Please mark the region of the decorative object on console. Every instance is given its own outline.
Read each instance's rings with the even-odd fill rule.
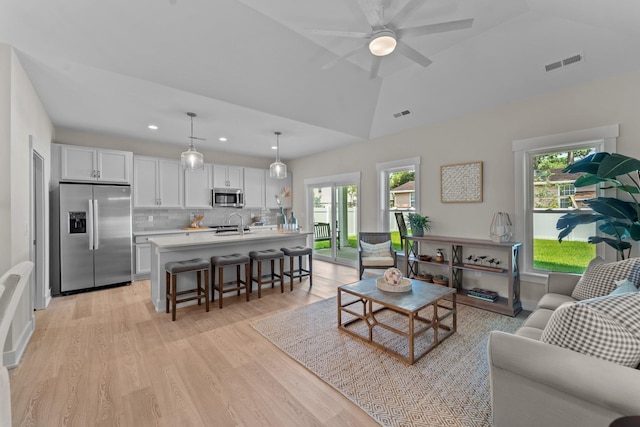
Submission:
[[[437,249],[436,254],[435,261],[440,263],[444,262],[444,254],[443,249]]]
[[[402,272],[397,268],[393,267],[386,269],[382,277],[381,277],[376,280],[376,284],[378,289],[389,292],[409,292],[412,288],[411,282],[408,278],[403,278]]]
[[[197,116],[196,114],[192,112],[185,113],[190,117],[191,121],[191,136],[189,137],[190,141],[189,147],[187,151],[181,153],[181,163],[184,168],[192,170],[200,169],[204,169],[204,158],[203,154],[196,151],[194,143],[194,140],[199,140],[203,141],[206,139],[195,137],[193,135],[193,118]]]
[[[277,136],[276,154],[276,158],[275,162],[270,165],[270,178],[283,179],[287,177],[287,169],[286,165],[280,161],[279,154],[279,137],[281,134],[281,132],[277,131],[273,133]]]
[[[483,193],[482,172],[482,161],[477,162],[447,165],[441,166],[441,203],[482,202]]]
[[[558,238],[559,243],[579,225],[583,224],[600,223],[595,229],[605,234],[588,237],[588,242],[594,244],[603,242],[615,249],[621,258],[629,257],[632,245],[626,240],[630,238],[635,241],[640,241],[640,222],[638,215],[637,195],[640,191],[640,160],[615,153],[598,152],[590,155],[566,167],[562,172],[567,173],[585,173],[575,181],[574,186],[577,188],[605,183],[608,187],[614,187],[619,194],[624,193],[624,198],[598,197],[582,201],[593,211],[579,210],[565,214],[558,219],[556,226],[559,231]],[[618,177],[624,177],[623,183]]]
[[[490,237],[492,241],[497,242],[507,242],[511,240],[513,230],[511,221],[508,213],[502,212],[496,212],[493,217],[490,228]]]

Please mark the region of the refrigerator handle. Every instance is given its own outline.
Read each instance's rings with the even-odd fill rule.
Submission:
[[[94,233],[93,210],[93,201],[94,200],[90,199],[88,201],[89,205],[88,209],[87,226],[87,230],[89,238],[89,250],[91,251],[93,250],[94,242]]]
[[[99,249],[99,230],[98,226],[99,222],[99,217],[98,200],[93,200],[94,208],[94,217],[93,217],[95,222],[94,225],[94,235],[95,233],[94,240],[95,240],[94,249],[97,250]]]

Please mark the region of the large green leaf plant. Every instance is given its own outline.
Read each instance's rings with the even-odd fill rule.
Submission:
[[[573,163],[566,167],[563,172],[574,173],[585,172],[575,182],[575,188],[601,184],[604,189],[616,188],[619,198],[605,197],[598,197],[583,201],[593,212],[578,211],[567,213],[558,219],[556,227],[560,231],[558,237],[559,243],[579,225],[584,224],[596,223],[601,234],[587,238],[589,243],[594,244],[603,242],[616,250],[619,254],[621,259],[628,257],[632,246],[629,240],[640,241],[640,224],[639,220],[640,212],[640,160],[615,153],[598,152],[590,155],[579,161]]]

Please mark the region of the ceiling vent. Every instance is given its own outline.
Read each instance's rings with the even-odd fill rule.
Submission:
[[[575,54],[566,58],[553,62],[549,64],[545,65],[545,71],[547,72],[555,70],[569,66],[575,64],[580,63],[584,61],[584,52],[579,53]]]
[[[403,116],[411,114],[409,110],[405,110],[394,114],[393,115],[394,118],[399,118]]]

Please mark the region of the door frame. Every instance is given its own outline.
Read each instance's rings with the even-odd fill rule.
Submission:
[[[30,194],[29,200],[30,208],[30,220],[29,247],[30,259],[34,264],[34,268],[30,278],[30,286],[32,295],[31,300],[31,309],[36,310],[45,309],[50,299],[50,292],[47,296],[45,273],[47,268],[46,263],[46,241],[45,243],[46,229],[45,200],[46,199],[45,188],[45,159],[38,151],[34,149],[34,138],[31,134],[29,137],[30,159],[30,170],[29,174],[30,180],[29,190]]]
[[[318,187],[331,187],[332,189],[337,186],[356,185],[358,188],[358,194],[359,196],[361,185],[361,172],[354,172],[336,175],[304,179],[305,193],[306,219],[305,229],[313,231],[313,188]],[[338,258],[330,259],[323,257],[325,261],[351,266],[357,266],[357,259],[355,263],[348,260]],[[358,208],[356,220],[358,225],[358,231],[360,226],[360,208]],[[332,190],[332,201],[333,209],[335,209],[335,195]],[[332,240],[332,248],[335,248],[335,243],[336,237],[334,233]],[[313,249],[313,234],[311,234],[311,246]],[[332,226],[332,231],[336,228]]]

